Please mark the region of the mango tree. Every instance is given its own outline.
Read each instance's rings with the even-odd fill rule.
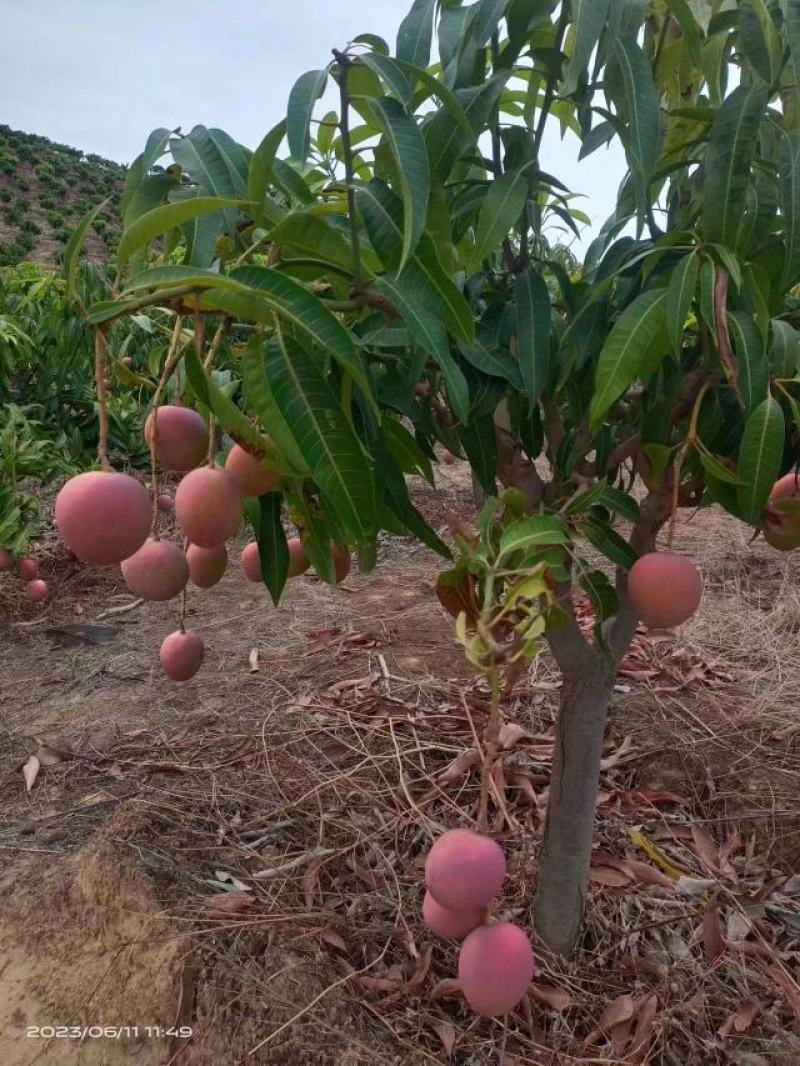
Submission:
[[[671,548],[677,508],[716,505],[756,530],[768,522],[786,532],[782,547],[800,542],[794,510],[769,504],[773,484],[797,461],[798,337],[792,288],[800,279],[800,2],[796,0],[479,0],[414,0],[393,48],[370,33],[343,44],[293,85],[284,119],[250,152],[219,129],[155,130],[127,175],[114,299],[86,309],[99,334],[99,367],[115,320],[157,307],[180,319],[195,341],[173,349],[169,371],[185,370],[184,396],[281,479],[249,512],[257,531],[263,580],[277,603],[291,564],[281,515],[292,516],[318,574],[335,580],[333,543],[356,549],[363,573],[374,565],[379,531],[415,536],[450,562],[438,585],[439,598],[458,616],[457,635],[494,693],[479,823],[486,826],[502,680],[547,644],[563,677],[546,829],[537,865],[536,932],[549,949],[564,954],[577,942],[584,910],[603,736],[616,671],[640,620],[674,625],[697,606],[696,572],[680,555],[650,558],[660,531]],[[548,131],[552,128],[602,168],[606,144],[619,143],[628,163],[615,208],[577,267],[558,234],[578,234],[585,222],[564,173],[554,175]],[[466,458],[486,499],[475,532],[457,534],[455,556],[412,504],[404,476],[431,477],[435,442]],[[597,623],[588,638],[577,624],[575,603],[589,598]],[[222,383],[213,363],[224,349],[234,372]],[[649,556],[634,590],[627,577],[640,556]],[[69,279],[81,235],[66,258]]]

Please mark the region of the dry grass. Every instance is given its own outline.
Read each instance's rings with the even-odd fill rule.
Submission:
[[[25,799],[19,775],[10,772],[1,790],[10,817],[0,843],[22,882],[52,858],[4,849],[35,847],[90,854],[98,825],[121,863],[143,877],[188,961],[172,1009],[195,1027],[189,1045],[170,1045],[175,1063],[364,1064],[400,1063],[519,1064],[623,1063],[789,1065],[800,1060],[798,957],[800,878],[792,876],[797,863],[798,684],[792,668],[800,610],[796,590],[799,564],[743,539],[735,524],[703,514],[679,528],[678,546],[699,556],[708,583],[703,609],[678,642],[640,639],[622,677],[609,729],[586,933],[578,955],[568,963],[541,961],[530,1000],[505,1021],[481,1022],[470,1015],[453,984],[456,950],[428,936],[420,922],[422,864],[429,844],[446,827],[474,824],[480,780],[476,742],[485,721],[487,693],[467,672],[429,590],[435,564],[428,554],[403,542],[386,542],[378,574],[334,595],[317,581],[301,582],[277,613],[235,574],[195,605],[192,620],[212,647],[210,662],[198,680],[182,688],[164,684],[151,667],[171,609],[136,610],[114,619],[122,634],[110,648],[51,650],[35,625],[8,631],[6,685],[6,771],[40,738],[68,746],[77,756],[49,769]],[[494,831],[508,853],[510,874],[496,913],[530,928],[536,861],[547,794],[558,678],[544,657],[506,703],[506,747],[495,777]],[[114,593],[75,574],[51,607],[50,622],[73,620],[76,601],[92,620]],[[455,468],[438,497],[418,494],[434,520],[469,503],[463,475]],[[258,672],[249,672],[248,655],[258,648]],[[55,824],[65,836],[46,840]]]

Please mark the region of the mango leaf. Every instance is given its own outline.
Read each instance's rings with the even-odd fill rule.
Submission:
[[[406,75],[397,62],[388,56],[372,53],[363,53],[360,57],[360,61],[366,65],[379,77],[386,87],[402,105],[409,106],[413,95],[412,87]]]
[[[266,367],[268,380],[276,403],[287,424],[291,427],[300,452],[309,466],[314,479],[331,504],[345,532],[357,544],[366,544],[373,537],[376,526],[375,482],[372,465],[346,418],[335,395],[314,361],[299,345],[292,345],[290,350],[282,333],[278,331],[278,343],[267,347]]]
[[[431,172],[444,181],[450,173],[457,158],[474,143],[497,103],[506,81],[510,75],[510,71],[501,71],[480,86],[455,90],[455,95],[472,129],[472,136],[467,135],[462,125],[445,109],[439,110],[425,127],[423,136],[428,152]]]
[[[364,33],[353,38],[353,43],[361,43],[369,46],[374,52],[388,56],[390,53],[390,47],[384,39],[376,35],[368,33]]]
[[[566,544],[570,543],[569,533],[563,521],[558,516],[542,514],[522,519],[507,527],[501,536],[500,555],[505,556],[517,551],[524,551],[536,546]]]
[[[489,415],[473,415],[467,424],[458,428],[458,436],[469,460],[471,468],[485,492],[493,496],[496,492],[497,441],[493,417]]]
[[[414,253],[403,271],[401,280],[408,297],[440,316],[454,335],[467,342],[474,340],[474,320],[468,303],[441,265],[433,241],[423,232]],[[363,218],[373,247],[385,266],[398,272],[402,261],[403,211],[399,198],[380,180],[375,180],[366,185],[358,185],[356,192],[356,201]]]
[[[701,31],[688,0],[667,0],[668,6],[680,26],[684,43],[690,59],[698,70],[702,70],[703,63]]]
[[[401,22],[398,32],[395,52],[398,58],[419,67],[427,67],[430,60],[435,0],[415,0],[410,11]]]
[[[170,145],[173,157],[200,187],[201,191],[222,197],[244,198],[246,194],[249,163],[249,153],[223,130],[197,125],[186,136],[173,136]]]
[[[759,82],[748,86],[740,86],[722,103],[712,124],[704,164],[704,187],[714,193],[703,198],[702,224],[707,240],[734,247],[750,184],[750,167],[756,144],[760,125],[768,99],[769,91],[763,83]]]
[[[228,207],[244,206],[238,201],[215,197],[194,197],[194,198],[158,207],[141,216],[124,231],[119,242],[117,257],[117,266],[121,271],[127,261],[137,250],[146,246],[151,241],[174,227],[202,215]]]
[[[740,0],[740,20],[739,47],[752,66],[769,86],[775,86],[780,73],[783,60],[783,49],[779,35],[766,4],[763,0]]]
[[[268,188],[273,182],[273,165],[277,151],[286,133],[287,123],[284,118],[267,133],[253,154],[248,171],[248,194],[253,206],[253,216],[256,224],[263,224],[264,220],[263,206]]]
[[[509,0],[480,0],[474,7],[474,13],[472,19],[471,32],[472,40],[477,47],[481,48],[486,45],[497,28],[499,21],[505,13]]]
[[[615,588],[611,584],[608,578],[602,571],[590,569],[581,561],[578,567],[579,575],[579,583],[590,600],[594,608],[596,621],[595,632],[599,639],[602,639],[602,623],[617,616],[619,609],[619,603]]]
[[[400,272],[416,248],[425,226],[430,190],[430,176],[427,151],[416,121],[413,116],[408,115],[397,101],[389,97],[370,100],[370,106],[390,146],[398,168],[403,204],[404,218],[403,239]]]
[[[426,70],[405,61],[397,59],[394,64],[413,82],[419,81],[428,92],[418,94],[414,102],[414,111],[428,95],[434,95],[453,119],[461,128],[467,138],[474,137],[472,126],[462,107],[456,94],[442,81]]]
[[[383,425],[386,447],[404,474],[417,474],[425,478],[430,484],[434,485],[434,475],[430,460],[424,453],[415,439],[402,423],[393,418],[386,418]]]
[[[469,419],[469,388],[463,372],[451,354],[446,330],[438,317],[411,299],[399,279],[391,279],[385,275],[375,280],[373,287],[385,296],[396,308],[402,317],[414,343],[438,362],[447,387],[448,398],[454,414],[464,425]]]
[[[263,426],[268,427],[270,437],[282,459],[289,477],[305,477],[309,472],[309,468],[300,451],[290,428],[277,406],[266,375],[265,354],[263,339],[256,334],[249,342],[241,356],[242,375],[247,395],[248,404]]]
[[[315,196],[308,184],[299,172],[289,162],[275,157],[272,163],[272,176],[274,183],[284,194],[290,202],[295,203],[312,205],[315,201]]]
[[[187,379],[199,401],[210,411],[214,413],[221,428],[236,442],[259,454],[263,455],[269,466],[282,475],[288,475],[290,470],[281,460],[270,443],[248,420],[229,396],[218,387],[204,369],[198,357],[193,345],[189,345],[184,356],[184,362]]]
[[[592,518],[580,520],[578,531],[599,551],[617,566],[628,569],[636,562],[638,556],[634,549],[630,547],[624,539],[603,520]]]
[[[641,225],[650,202],[649,193],[650,181],[659,158],[661,142],[661,127],[659,97],[653,78],[650,62],[635,39],[623,36],[614,42],[614,57],[620,72],[626,122],[626,134],[623,139],[636,190],[637,208]]]
[[[65,294],[68,300],[72,300],[76,294],[76,279],[80,256],[87,232],[99,214],[109,202],[108,197],[83,216],[70,237],[65,249],[62,270],[65,281]]]
[[[302,491],[296,491],[290,488],[286,494],[287,502],[292,512],[299,516],[298,524],[302,531],[304,547],[313,566],[320,578],[330,584],[335,584],[335,572],[331,548],[332,533],[326,520],[327,516],[321,515],[311,504]]]
[[[477,369],[490,376],[505,380],[516,390],[520,392],[524,391],[524,385],[519,363],[511,354],[501,347],[490,347],[477,340],[472,344],[459,343],[459,349],[465,360]]]
[[[132,200],[148,177],[152,167],[165,152],[172,131],[165,128],[159,128],[152,131],[148,137],[144,150],[133,162],[126,173],[119,209],[125,225],[127,223],[127,212]]]
[[[738,488],[737,497],[744,520],[754,526],[758,523],[780,472],[785,438],[785,421],[781,406],[773,397],[769,396],[748,416],[739,450],[738,471],[741,482]]]
[[[475,250],[471,258],[476,268],[487,257],[497,250],[514,225],[519,223],[523,206],[527,196],[527,178],[518,171],[506,173],[492,183],[482,205],[477,224]]]
[[[310,125],[315,105],[324,92],[328,77],[328,69],[308,71],[299,77],[290,91],[287,110],[287,123],[286,130],[290,154],[302,164],[306,161],[310,148]]]
[[[784,222],[785,256],[781,286],[785,291],[795,285],[800,275],[800,133],[790,134],[782,130],[780,134],[779,157],[779,176],[780,204]]]
[[[518,276],[515,283],[515,297],[517,320],[517,356],[530,408],[536,405],[547,382],[550,368],[551,303],[546,283],[538,271],[531,269],[526,274]]]
[[[598,42],[606,21],[610,0],[573,0],[573,21],[575,28],[573,50],[565,69],[561,91],[562,96],[570,96],[577,90],[581,76],[587,68],[591,54]]]
[[[250,500],[246,502],[258,508],[258,522],[254,524],[258,546],[262,579],[270,594],[275,606],[278,606],[287,579],[290,559],[288,544],[281,518],[283,497],[281,492],[271,492],[262,496],[257,500]]]
[[[770,372],[766,357],[764,340],[754,319],[744,312],[737,311],[728,314],[728,322],[731,340],[737,357],[737,384],[740,399],[746,413],[752,412],[764,399],[768,393]]]
[[[784,81],[789,83],[791,95],[784,100],[785,123],[788,130],[793,134],[800,133],[800,84],[800,0],[787,0],[782,6],[787,39],[789,44],[789,55],[784,74]]]
[[[800,332],[788,323],[781,319],[773,318],[771,322],[771,333],[772,339],[770,357],[771,364],[774,369],[776,376],[783,378],[792,378],[796,376],[800,367]]]
[[[269,241],[280,246],[286,246],[299,252],[306,256],[336,265],[347,271],[353,272],[352,251],[349,243],[339,230],[330,225],[323,219],[305,212],[292,211],[269,231]]]
[[[672,346],[677,355],[681,356],[685,322],[697,288],[700,265],[697,255],[693,252],[679,261],[674,270],[669,284],[666,309],[668,335]]]
[[[714,455],[698,440],[696,444],[697,452],[704,470],[715,480],[732,485],[740,485],[740,480],[735,471],[728,468],[718,457]]]
[[[590,407],[590,419],[593,429],[597,427],[614,402],[621,396],[636,377],[644,365],[648,365],[652,373],[653,352],[660,333],[665,329],[667,289],[642,292],[621,314],[608,337],[600,354],[596,371],[595,390]]]
[[[257,266],[243,266],[231,272],[230,279],[253,290],[273,307],[281,316],[331,354],[343,369],[349,373],[377,414],[377,406],[371,389],[363,359],[354,346],[351,336],[342,324],[325,306],[320,299],[297,282],[273,269]]]
[[[411,501],[405,479],[399,465],[390,452],[379,450],[378,458],[385,505],[404,527],[435,552],[448,559],[452,558],[452,553],[426,521]]]

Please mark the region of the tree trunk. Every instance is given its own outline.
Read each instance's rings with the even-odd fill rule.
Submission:
[[[574,948],[582,926],[587,892],[598,784],[605,726],[614,680],[597,652],[587,648],[569,671],[564,671],[544,839],[539,861],[538,884],[535,906],[535,925],[538,934],[548,949],[559,955],[566,955]]]

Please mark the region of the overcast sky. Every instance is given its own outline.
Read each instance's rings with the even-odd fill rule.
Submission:
[[[221,127],[251,149],[283,115],[291,86],[301,73],[327,64],[332,46],[341,47],[360,32],[378,33],[394,46],[397,26],[412,0],[192,0],[0,0],[0,122],[127,164],[140,152],[151,129],[162,126],[187,130],[196,124]],[[588,198],[579,204],[593,220],[595,230],[611,211],[625,163],[618,149],[600,151],[578,166],[576,140],[561,144],[556,127],[545,142],[542,167]]]

